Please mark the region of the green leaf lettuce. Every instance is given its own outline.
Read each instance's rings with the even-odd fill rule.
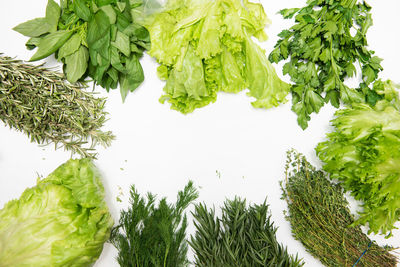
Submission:
[[[363,201],[363,209],[356,224],[368,224],[370,232],[388,234],[395,228],[394,224],[400,219],[400,111],[394,106],[398,105],[398,98],[391,102],[387,100],[380,100],[374,107],[364,104],[353,104],[353,108],[342,109],[336,112],[336,118],[332,121],[335,131],[327,135],[328,140],[319,144],[316,149],[319,158],[325,163],[324,170],[330,173],[332,179],[338,179],[346,190],[350,191],[357,200]],[[378,81],[378,86],[386,86],[391,84]]]
[[[144,23],[151,36],[151,49],[148,54],[156,58],[161,65],[158,70],[159,77],[167,81],[164,90],[165,94],[160,98],[161,103],[167,101],[171,103],[171,108],[178,110],[183,113],[190,113],[195,109],[216,101],[217,92],[221,91],[235,93],[249,88],[248,95],[255,98],[252,106],[260,108],[270,108],[286,101],[285,97],[289,91],[289,85],[280,80],[264,52],[251,38],[255,37],[260,41],[264,41],[268,38],[263,30],[269,21],[261,4],[251,3],[247,1],[231,0],[221,1],[223,0],[209,1],[187,0],[183,1],[169,0],[162,12],[152,16]]]

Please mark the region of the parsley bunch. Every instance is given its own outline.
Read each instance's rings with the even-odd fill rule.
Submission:
[[[289,74],[294,83],[291,88],[292,99],[293,103],[292,109],[298,116],[298,123],[303,129],[307,128],[310,115],[314,112],[318,113],[321,107],[330,102],[334,107],[338,108],[341,102],[350,105],[354,103],[366,102],[373,105],[380,98],[369,86],[378,78],[378,73],[382,70],[381,59],[373,55],[374,51],[368,50],[366,36],[368,28],[372,25],[371,8],[366,2],[359,3],[355,0],[307,0],[307,6],[300,8],[284,9],[279,12],[286,20],[295,17],[295,24],[288,30],[283,30],[279,35],[280,39],[275,46],[275,48],[269,56],[270,61],[277,63],[283,60],[290,59],[283,67],[283,74]],[[346,79],[352,77],[357,74],[356,66],[358,63],[362,72],[362,80],[357,88],[351,88],[344,83]]]
[[[276,236],[276,228],[271,220],[269,213],[269,207],[265,202],[260,205],[252,205],[246,208],[246,201],[236,198],[233,200],[227,200],[222,209],[222,218],[216,218],[214,209],[209,210],[205,204],[196,205],[194,216],[195,220],[196,232],[189,242],[195,253],[195,265],[199,267],[220,267],[249,266],[253,267],[262,266],[293,267],[302,266],[302,261],[288,253],[285,247],[278,243]]]
[[[113,229],[111,233],[111,242],[119,250],[117,260],[121,267],[151,267],[155,266],[172,267],[177,267],[188,266],[187,252],[188,248],[185,238],[185,233],[187,225],[187,219],[184,211],[198,196],[197,190],[193,187],[193,183],[189,182],[182,191],[178,192],[178,198],[175,204],[168,204],[164,197],[156,207],[156,196],[150,193],[147,194],[147,200],[141,197],[134,186],[131,187],[130,207],[126,211],[122,211],[118,226]]]

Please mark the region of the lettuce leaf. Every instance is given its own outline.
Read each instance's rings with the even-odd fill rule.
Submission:
[[[184,59],[181,71],[177,69],[172,69],[164,89],[166,94],[159,99],[163,104],[166,100],[171,103],[173,108],[185,114],[191,112],[195,109],[206,105],[216,100],[216,95],[214,91],[209,91],[207,88],[201,59],[195,54],[193,48],[190,47]]]
[[[246,76],[249,86],[250,91],[248,95],[258,99],[252,103],[253,106],[259,108],[271,108],[287,101],[286,97],[291,87],[286,83],[279,79],[273,66],[267,59],[263,50],[258,46],[247,36],[246,39],[246,63],[245,68]]]
[[[373,107],[366,104],[354,104],[352,108],[343,109],[336,112],[336,118],[332,121],[335,131],[327,135],[328,140],[319,144],[316,149],[319,158],[325,163],[324,169],[331,174],[331,178],[340,180],[346,190],[351,192],[355,199],[363,201],[363,210],[355,224],[368,224],[371,232],[391,235],[391,230],[395,228],[394,224],[400,219],[400,113],[393,103],[386,100],[381,100]]]
[[[289,91],[289,85],[282,81],[277,75],[262,49],[252,40],[252,35],[260,41],[264,41],[268,38],[264,31],[266,24],[270,23],[261,4],[237,0],[169,0],[161,13],[153,15],[145,24],[150,34],[152,44],[149,54],[157,59],[161,65],[158,70],[160,78],[167,81],[164,90],[165,94],[159,99],[163,104],[166,100],[171,104],[171,108],[186,114],[215,101],[218,91],[236,93],[248,88],[248,95],[257,99],[251,104],[258,108],[270,108],[286,102],[285,98]]]
[[[19,199],[8,202],[0,212],[0,266],[81,266],[91,266],[97,259],[101,253],[104,243],[109,237],[113,221],[104,200],[104,189],[101,183],[99,172],[88,158],[79,160],[70,160],[59,167],[45,179],[39,180],[36,186],[25,190]]]

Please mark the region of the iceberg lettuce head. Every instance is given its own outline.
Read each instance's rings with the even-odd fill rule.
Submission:
[[[102,251],[104,242],[108,240],[113,221],[104,199],[104,189],[100,180],[100,174],[90,159],[71,160],[59,167],[45,179],[39,180],[36,186],[25,190],[19,199],[9,201],[0,212],[0,267],[6,267],[10,266],[17,267],[34,266],[39,267],[72,266],[76,267],[85,266],[91,266],[98,258]]]

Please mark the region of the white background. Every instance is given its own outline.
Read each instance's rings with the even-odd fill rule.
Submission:
[[[146,80],[142,86],[129,95],[125,103],[121,102],[119,91],[115,90],[107,94],[100,86],[95,89],[108,99],[106,108],[109,113],[109,120],[104,129],[113,131],[117,138],[108,149],[98,149],[100,154],[96,163],[103,173],[107,202],[116,221],[121,208],[127,207],[127,198],[130,185],[134,183],[141,194],[150,191],[175,202],[177,192],[191,179],[199,189],[200,195],[198,200],[217,207],[221,206],[225,198],[231,198],[236,195],[247,198],[249,202],[260,203],[267,197],[275,224],[279,228],[277,232],[278,240],[288,247],[289,252],[303,257],[307,266],[322,266],[320,262],[307,253],[300,243],[291,236],[289,223],[284,219],[283,211],[287,205],[281,198],[279,181],[283,179],[283,171],[286,150],[293,147],[305,154],[314,165],[321,166],[314,152],[314,148],[330,129],[329,124],[334,111],[330,106],[323,108],[318,115],[313,116],[308,129],[304,132],[297,124],[295,114],[290,111],[291,102],[269,110],[255,110],[250,104],[251,100],[244,92],[237,94],[219,93],[217,101],[188,115],[183,115],[158,102],[164,84],[156,77],[156,61],[146,54],[142,60]],[[19,196],[28,187],[34,186],[38,174],[46,176],[71,157],[69,153],[49,146],[44,148],[30,142],[24,134],[9,129],[0,121],[0,208],[8,201]],[[369,45],[383,61],[384,70],[380,76],[400,83],[399,70],[400,54],[399,19],[400,1],[396,0],[371,1],[374,25],[368,32]],[[0,20],[0,52],[12,57],[28,60],[35,52],[24,49],[27,38],[11,29],[18,24],[34,18],[44,16],[47,0],[25,1],[20,0],[4,1],[0,2]],[[269,54],[276,41],[278,32],[291,26],[293,21],[284,21],[277,13],[280,9],[303,6],[306,0],[262,0],[266,13],[272,20],[272,25],[266,29],[270,39],[262,45]],[[116,250],[107,243],[103,252],[95,267],[118,266],[115,260]],[[380,236],[372,237],[380,243],[400,246],[400,231],[396,230],[392,238],[386,240]],[[59,66],[51,56],[46,61],[48,66]],[[123,192],[122,203],[115,201],[121,187]],[[287,82],[289,77],[282,77],[281,64],[276,66],[278,74]],[[193,234],[192,224],[187,231]]]

